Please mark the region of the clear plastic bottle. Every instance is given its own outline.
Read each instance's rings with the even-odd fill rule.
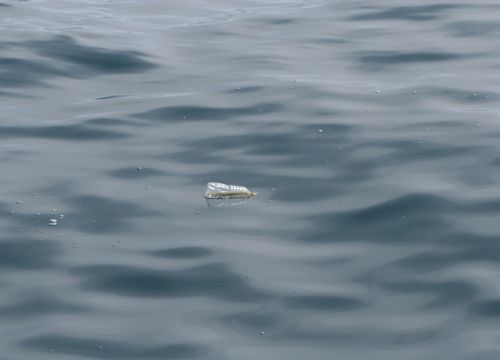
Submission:
[[[207,183],[207,188],[205,194],[205,199],[216,199],[239,198],[249,198],[257,195],[257,193],[249,191],[246,187],[242,186],[234,185],[227,185],[222,183],[214,182]]]

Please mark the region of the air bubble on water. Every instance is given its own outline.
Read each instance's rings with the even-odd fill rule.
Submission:
[[[276,188],[271,188],[271,191],[276,191]]]
[[[412,90],[412,94],[416,94],[418,92],[414,90],[413,92]]]
[[[265,335],[265,332],[264,331],[260,331],[259,334],[261,335]]]
[[[50,209],[52,210],[50,211],[55,213],[57,210],[55,209]]]
[[[136,169],[140,171],[141,169],[142,171],[142,167],[137,167]]]
[[[32,192],[31,195],[37,195],[37,193],[36,192]]]
[[[9,214],[14,214],[14,212],[15,211],[11,210],[10,209]]]
[[[51,226],[56,226],[58,222],[57,219],[50,219],[48,225]]]
[[[476,93],[472,93],[473,98],[474,97],[478,95]]]
[[[380,90],[376,90],[375,93],[377,93],[377,94],[381,92]]]
[[[319,133],[323,133],[324,130],[322,129],[318,129],[317,132]]]
[[[425,128],[425,131],[430,131],[430,128]]]
[[[20,205],[21,204],[23,203],[19,200],[15,202],[17,203],[16,204]]]

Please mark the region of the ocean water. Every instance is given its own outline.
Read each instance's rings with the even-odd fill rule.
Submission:
[[[500,88],[499,68],[500,4],[492,0],[437,1],[299,0],[17,0],[1,0],[0,9],[0,356],[1,360],[58,359],[367,360],[491,360],[500,358]],[[208,180],[246,186],[259,195],[243,203],[207,203],[203,196]]]

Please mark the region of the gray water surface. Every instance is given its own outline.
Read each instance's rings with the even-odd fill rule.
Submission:
[[[61,359],[366,360],[491,360],[500,358],[500,117],[500,47],[500,4],[492,0],[465,1],[247,0],[147,0],[3,0],[0,6],[0,290],[0,359]],[[203,196],[208,180],[243,185],[260,195],[235,206],[208,206]]]

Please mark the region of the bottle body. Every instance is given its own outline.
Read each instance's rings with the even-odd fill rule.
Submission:
[[[243,186],[233,185],[229,185],[221,183],[215,182],[207,182],[207,188],[205,194],[205,199],[216,199],[239,198],[249,198],[257,194],[252,192],[247,188]]]

